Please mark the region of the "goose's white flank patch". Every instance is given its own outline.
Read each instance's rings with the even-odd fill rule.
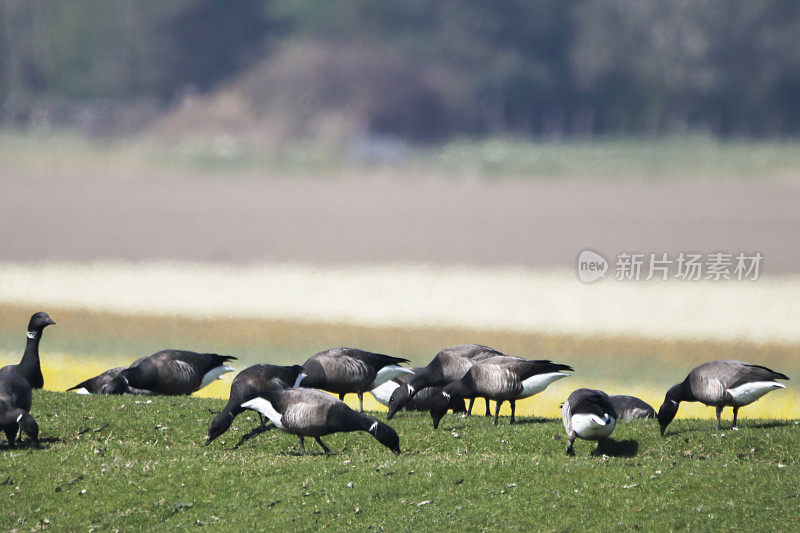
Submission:
[[[579,438],[590,440],[599,440],[608,437],[613,431],[616,421],[614,418],[610,418],[607,414],[602,418],[594,414],[573,414],[571,418],[572,428]]]
[[[84,387],[81,388],[77,389],[76,388],[75,393],[78,394],[83,395],[87,395],[91,393]]]
[[[370,427],[368,431],[371,433],[373,433],[377,430],[378,426],[378,421],[376,420]]]
[[[769,392],[779,388],[785,388],[785,385],[772,381],[763,381],[761,382],[753,382],[740,385],[734,388],[728,389],[728,392],[736,405],[741,406],[747,405],[757,400]]]
[[[299,373],[293,385],[294,388],[298,387],[303,380],[307,377],[307,374],[300,372],[302,373]]]
[[[204,375],[201,383],[200,388],[201,389],[207,386],[212,383],[217,379],[221,377],[224,373],[235,371],[235,369],[226,365],[221,365],[211,370]]]
[[[390,380],[372,389],[370,392],[375,398],[377,401],[383,405],[388,405],[390,399],[392,394],[399,386],[395,381]]]
[[[17,417],[16,422],[19,423],[20,421],[23,416],[23,414],[21,414]]]
[[[389,365],[380,369],[377,373],[376,377],[369,388],[373,389],[386,382],[396,378],[404,374],[413,374],[413,370],[396,365]]]
[[[568,376],[568,374],[561,372],[552,372],[550,373],[540,374],[532,376],[523,381],[522,384],[523,389],[519,398],[525,398],[539,393],[545,390],[551,383]]]
[[[278,413],[270,402],[264,398],[259,397],[248,401],[242,404],[241,407],[255,410],[265,416],[278,428],[283,428],[282,419],[282,415]]]
[[[37,337],[37,332],[35,331],[28,331],[27,334],[27,338],[32,339],[36,339]]]

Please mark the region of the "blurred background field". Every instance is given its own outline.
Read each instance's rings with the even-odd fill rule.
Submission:
[[[347,345],[403,356],[421,365],[446,346],[475,341],[520,356],[549,358],[574,365],[577,373],[525,404],[522,412],[553,417],[569,390],[584,385],[640,395],[658,407],[666,389],[700,362],[729,357],[769,365],[793,378],[788,387],[743,410],[743,416],[800,418],[800,399],[794,389],[799,374],[800,220],[800,47],[800,6],[785,2],[584,0],[545,2],[251,0],[233,3],[199,0],[117,2],[9,0],[0,3],[0,356],[3,365],[19,359],[27,316],[41,308],[59,323],[46,332],[42,348],[47,387],[61,390],[103,370],[168,347],[237,354],[240,368],[255,362],[296,363],[325,348]],[[765,259],[759,280],[750,282],[617,282],[610,278],[585,286],[575,276],[576,257],[587,247],[613,258],[617,253],[760,252]],[[225,397],[231,376],[200,394]],[[681,416],[711,416],[712,410],[696,406],[681,409]]]

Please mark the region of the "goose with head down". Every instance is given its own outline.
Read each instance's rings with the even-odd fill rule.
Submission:
[[[15,374],[0,375],[0,428],[6,435],[9,446],[14,446],[17,434],[20,429],[27,434],[37,448],[39,445],[38,437],[39,431],[37,423],[29,413],[32,403],[32,388],[22,376]]]
[[[501,352],[485,346],[476,344],[465,344],[449,347],[439,352],[429,364],[393,391],[389,399],[387,419],[391,419],[395,413],[411,401],[422,390],[429,387],[442,387],[462,378],[474,364],[491,357],[504,356]],[[474,397],[470,397],[468,412],[472,411]],[[486,414],[489,415],[489,401],[487,397],[486,402]]]
[[[322,389],[339,395],[339,399],[343,400],[346,393],[356,393],[359,400],[359,411],[363,413],[363,396],[364,392],[371,390],[392,379],[406,373],[411,373],[410,369],[400,366],[403,363],[409,363],[407,359],[369,352],[353,348],[340,347],[320,352],[311,357],[304,363],[302,372],[306,375],[299,385],[303,387]]]
[[[669,389],[658,412],[658,418],[662,437],[667,427],[676,415],[680,402],[697,402],[716,407],[716,428],[720,429],[720,418],[724,406],[733,406],[733,419],[732,428],[737,430],[737,420],[739,408],[754,402],[769,392],[786,387],[775,380],[789,380],[787,376],[763,366],[746,363],[734,360],[720,360],[706,363],[693,369],[683,381]]]
[[[121,371],[109,382],[100,388],[102,394],[123,394],[130,388],[146,390],[155,394],[172,395],[189,395],[212,383],[226,373],[236,370],[225,363],[237,357],[206,353],[198,353],[181,350],[164,350],[144,358],[137,364]]]
[[[562,419],[569,441],[566,450],[567,455],[575,455],[574,448],[574,441],[578,438],[585,440],[593,440],[599,442],[593,454],[600,454],[604,444],[615,428],[617,419],[617,414],[607,394],[600,390],[582,388],[573,391],[562,405]]]
[[[326,454],[330,453],[329,449],[322,441],[320,437],[334,433],[358,431],[364,431],[370,434],[384,446],[396,454],[400,454],[399,438],[396,432],[389,426],[366,414],[354,411],[343,402],[320,390],[304,388],[274,389],[242,404],[243,408],[256,410],[268,418],[278,428],[287,433],[298,436],[301,453],[305,455],[304,437],[313,437]]]
[[[435,430],[453,398],[475,397],[479,396],[491,399],[496,402],[493,424],[497,426],[500,409],[504,401],[509,401],[511,406],[511,416],[510,423],[515,423],[515,415],[516,401],[542,392],[553,382],[568,376],[564,371],[573,371],[570,366],[545,360],[529,360],[523,358],[503,355],[485,359],[472,366],[462,378],[449,384],[433,399],[430,411]]]
[[[246,368],[235,377],[232,382],[228,402],[221,412],[211,421],[205,443],[207,445],[228,430],[236,416],[245,410],[242,404],[262,394],[272,390],[295,387],[304,376],[301,365],[285,366],[280,366],[268,364],[258,364]],[[261,424],[258,428],[264,428],[265,420],[260,412],[256,411],[261,419]]]
[[[373,389],[370,392],[377,401],[383,405],[388,406],[391,396],[397,388],[406,383],[415,375],[424,369],[421,367],[411,367],[412,374],[404,374]],[[443,387],[439,386],[433,387],[426,387],[419,391],[403,408],[410,411],[428,411],[431,406],[431,400],[442,391]],[[463,398],[456,398],[450,404],[448,408],[453,410],[453,412],[467,412],[466,405]]]

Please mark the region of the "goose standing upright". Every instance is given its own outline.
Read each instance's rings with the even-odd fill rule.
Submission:
[[[625,395],[611,395],[609,400],[617,412],[618,420],[630,421],[637,419],[656,418],[656,413],[653,407],[637,397]]]
[[[27,332],[27,338],[26,347],[22,358],[19,364],[14,365],[10,365],[0,368],[0,375],[14,373],[22,376],[30,385],[33,389],[39,389],[43,387],[43,374],[42,376],[39,354],[39,344],[44,330],[47,326],[56,324],[46,312],[36,312],[30,319]]]
[[[143,358],[138,364],[122,371],[100,390],[104,394],[123,394],[130,387],[149,391],[156,394],[173,395],[189,395],[209,385],[225,373],[235,370],[224,363],[237,358],[232,356],[176,350],[164,350]]]
[[[511,406],[510,424],[515,423],[515,414],[516,400],[526,398],[542,392],[553,382],[568,376],[564,371],[573,371],[570,366],[545,360],[530,360],[518,357],[501,355],[488,358],[479,362],[471,367],[462,378],[445,386],[441,393],[434,398],[430,410],[435,430],[453,398],[474,397],[479,396],[494,400],[496,404],[493,425],[498,425],[499,411],[504,401],[509,401]]]
[[[258,364],[246,368],[235,377],[231,385],[229,399],[225,407],[210,423],[206,440],[206,446],[228,430],[236,416],[245,410],[242,404],[266,392],[277,389],[296,387],[298,383],[304,376],[300,365],[286,366],[280,366],[268,364]],[[260,412],[256,411],[261,419],[261,428],[265,422]]]
[[[575,455],[574,448],[574,442],[577,437],[586,440],[594,440],[598,442],[593,454],[600,453],[603,445],[615,428],[617,418],[617,414],[606,393],[599,390],[581,388],[572,392],[562,406],[562,419],[569,441],[566,451],[567,455]]]
[[[339,432],[366,431],[395,454],[400,454],[399,438],[396,432],[389,426],[368,415],[354,411],[343,402],[320,390],[306,388],[274,389],[242,404],[243,408],[254,409],[270,419],[273,424],[284,432],[298,435],[301,452],[305,456],[304,437],[313,437],[326,454],[330,453],[329,449],[322,441],[320,437]]]
[[[415,375],[424,370],[422,367],[414,367],[410,369],[414,374],[404,374],[373,389],[370,392],[377,401],[383,405],[388,406],[392,394],[398,387],[406,383]],[[406,410],[419,411],[429,411],[432,399],[444,389],[439,385],[437,387],[426,387],[420,390],[404,407]],[[466,404],[463,398],[454,398],[447,407],[451,409],[455,412],[467,412]]]
[[[28,382],[21,376],[16,374],[5,374],[0,376],[0,427],[7,437],[9,446],[13,446],[16,440],[16,436],[20,428],[27,434],[36,447],[39,447],[38,437],[39,429],[37,423],[29,413],[32,403],[32,389]]]
[[[359,401],[359,412],[363,412],[363,393],[405,373],[411,373],[410,369],[400,366],[401,363],[409,363],[407,359],[369,352],[357,349],[343,347],[332,349],[317,353],[304,363],[302,372],[307,376],[298,384],[303,387],[321,389],[338,394],[341,401],[347,393],[357,393]]]
[[[427,387],[444,386],[454,381],[461,379],[474,364],[490,357],[503,356],[501,352],[485,346],[476,344],[465,344],[449,347],[439,352],[430,363],[406,382],[395,389],[389,400],[387,419],[391,419],[397,411],[406,405],[421,390]],[[474,398],[470,398],[469,412],[471,412]],[[489,415],[489,401],[487,397],[486,402],[486,411]]]
[[[663,436],[668,425],[674,419],[681,401],[697,402],[716,407],[716,429],[720,429],[720,418],[724,406],[733,406],[733,419],[732,428],[737,430],[737,420],[739,408],[754,402],[769,392],[786,387],[774,380],[789,380],[787,376],[763,366],[750,364],[734,360],[720,360],[706,363],[694,368],[683,381],[669,389],[659,410],[658,415],[661,435]]]

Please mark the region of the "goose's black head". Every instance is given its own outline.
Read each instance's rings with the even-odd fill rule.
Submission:
[[[432,398],[430,410],[434,429],[437,429],[441,419],[446,413],[452,397],[445,391],[443,391]]]
[[[666,395],[664,401],[659,409],[657,416],[659,423],[661,436],[664,436],[667,427],[675,417],[680,403],[680,389],[681,385],[676,385],[669,390]]]
[[[394,389],[390,397],[388,404],[388,409],[387,420],[391,419],[395,414],[411,400],[413,388],[411,391],[408,385],[404,383]]]
[[[43,312],[38,312],[31,316],[28,327],[28,331],[35,331],[39,332],[49,325],[54,325],[55,323],[47,313]]]
[[[399,445],[399,437],[395,431],[389,426],[376,420],[375,421],[368,430],[379,442],[396,454],[400,454],[401,452]]]
[[[39,430],[38,425],[32,416],[28,413],[24,413],[19,420],[18,423],[21,429],[32,441],[35,447],[39,448],[40,446],[38,438],[39,434]]]
[[[232,423],[233,419],[233,414],[227,411],[224,411],[220,413],[212,420],[208,429],[208,434],[206,438],[205,444],[208,445],[214,440],[228,430]]]
[[[112,380],[108,383],[103,386],[100,391],[101,394],[114,394],[119,395],[123,394],[127,391],[129,384],[128,378],[124,375],[125,371],[124,371],[119,374]]]

